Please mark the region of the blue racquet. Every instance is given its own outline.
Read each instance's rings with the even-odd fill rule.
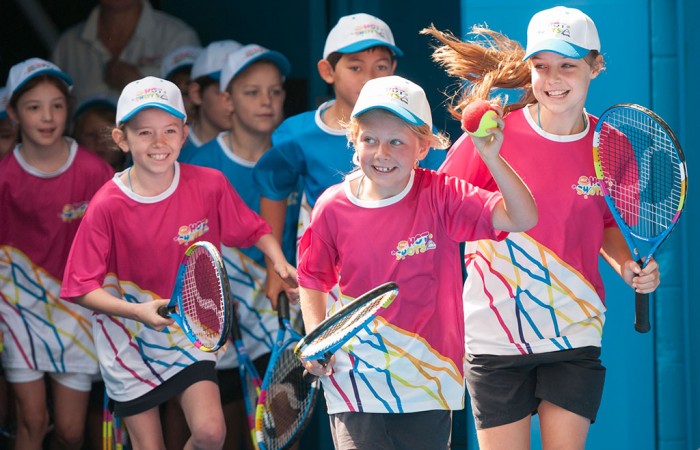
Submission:
[[[293,327],[290,321],[289,297],[283,291],[279,296],[277,305],[279,328],[268,367],[265,373],[255,414],[255,433],[258,445],[261,450],[276,450],[287,449],[297,441],[312,416],[320,388],[318,380],[310,383],[304,379],[304,368],[301,362],[294,354],[293,346],[303,338]]]
[[[214,245],[204,240],[193,244],[187,249],[179,268],[173,293],[168,305],[159,308],[158,313],[164,317],[172,317],[195,346],[206,353],[218,350],[227,340],[230,329],[231,303],[228,279],[220,253]]]
[[[643,268],[678,222],[685,203],[687,190],[687,172],[684,155],[676,137],[666,122],[653,112],[641,106],[633,104],[618,104],[609,108],[602,114],[596,127],[593,142],[593,155],[596,174],[603,195],[634,257]],[[635,301],[635,329],[642,333],[650,331],[649,314],[649,295],[637,293]],[[649,247],[646,257],[642,258],[635,240],[647,243]]]

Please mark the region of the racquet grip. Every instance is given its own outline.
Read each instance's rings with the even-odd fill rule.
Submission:
[[[646,333],[650,331],[649,312],[649,294],[636,293],[635,300],[635,330],[640,333]]]
[[[314,381],[319,377],[309,372],[305,369],[304,370],[303,375],[303,379],[310,384],[314,382]],[[323,359],[319,359],[318,362],[324,367],[329,363],[333,353],[327,352],[324,355]]]
[[[157,313],[162,317],[166,318],[170,317],[170,314],[176,311],[176,306],[170,306],[166,305],[158,308]]]

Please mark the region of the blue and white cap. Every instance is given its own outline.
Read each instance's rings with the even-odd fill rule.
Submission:
[[[202,51],[202,47],[196,46],[186,45],[177,48],[171,51],[163,57],[161,64],[160,72],[161,78],[166,79],[170,78],[171,75],[178,70],[192,67],[197,56]]]
[[[554,52],[572,59],[580,59],[588,55],[591,50],[600,51],[601,47],[597,29],[591,18],[578,9],[558,6],[537,13],[532,17],[528,26],[526,52],[524,61],[539,52],[546,51]]]
[[[395,45],[393,34],[388,25],[380,19],[371,15],[363,13],[359,13],[341,17],[336,25],[332,28],[327,37],[323,53],[323,58],[326,59],[330,54],[335,52],[344,53],[354,53],[378,46],[384,46],[388,48],[397,56],[402,56],[403,52]]]
[[[408,123],[417,126],[428,125],[432,130],[432,118],[430,106],[424,91],[419,85],[399,76],[388,76],[373,79],[366,82],[361,91],[352,113],[352,117],[356,117],[368,111],[375,109],[382,109],[392,112]]]
[[[116,123],[117,126],[130,120],[136,114],[144,109],[155,108],[163,110],[184,121],[187,119],[181,92],[179,88],[172,82],[155,77],[149,76],[130,83],[123,89],[117,104]]]
[[[257,44],[249,44],[230,54],[228,56],[221,72],[220,85],[220,89],[222,92],[226,90],[231,80],[243,70],[255,62],[261,60],[268,60],[276,65],[283,77],[288,76],[291,69],[290,61],[282,54],[278,52],[270,50]]]
[[[233,40],[222,40],[212,42],[199,52],[193,63],[191,70],[191,79],[194,80],[203,76],[207,76],[214,79],[220,79],[221,71],[229,54],[241,48],[242,44]]]
[[[51,75],[65,82],[68,87],[72,88],[73,82],[72,78],[53,63],[40,58],[30,58],[11,67],[8,77],[7,85],[8,93],[8,99],[12,97],[16,92],[30,80],[39,75]]]

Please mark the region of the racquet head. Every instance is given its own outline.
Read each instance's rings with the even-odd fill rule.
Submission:
[[[398,294],[398,286],[393,282],[387,282],[358,297],[340,309],[320,323],[303,338],[296,346],[295,352],[298,357],[305,360],[325,360],[358,332],[363,327],[372,320],[380,308],[386,308]]]
[[[179,313],[183,319],[183,330],[200,350],[209,352],[218,350],[225,343],[230,331],[231,300],[228,279],[221,255],[214,245],[204,240],[193,244],[187,249],[183,261],[184,271],[181,276],[180,293],[178,300]]]
[[[594,135],[594,160],[596,173],[602,193],[610,200],[609,204],[634,237],[649,241],[662,236],[678,221],[685,202],[687,189],[687,172],[684,155],[675,135],[667,124],[658,115],[644,107],[632,104],[619,104],[608,109],[601,116]]]

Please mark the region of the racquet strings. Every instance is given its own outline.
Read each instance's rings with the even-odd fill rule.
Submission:
[[[366,325],[367,319],[372,317],[385,303],[394,297],[395,292],[389,291],[371,298],[367,301],[359,304],[355,308],[349,307],[345,314],[329,326],[319,332],[303,350],[301,355],[305,359],[319,359],[329,350],[335,348],[338,343],[345,342],[347,336],[354,334],[361,328]]]
[[[217,346],[221,338],[222,333],[225,328],[225,318],[224,295],[218,268],[215,261],[206,249],[198,246],[189,257],[183,281],[182,297],[183,313],[193,333],[205,347],[212,348]]]
[[[644,238],[652,238],[660,235],[677,220],[683,200],[685,179],[681,170],[681,163],[675,143],[663,127],[651,117],[643,112],[630,108],[621,108],[606,116],[605,123],[610,126],[603,126],[600,133],[599,154],[605,183],[617,210],[634,235]]]
[[[304,370],[300,360],[295,356],[294,351],[290,348],[282,352],[275,364],[274,369],[270,374],[270,381],[264,398],[262,418],[262,435],[266,448],[270,450],[285,448],[305,426],[310,416],[315,402],[316,384],[307,382],[303,377]]]

